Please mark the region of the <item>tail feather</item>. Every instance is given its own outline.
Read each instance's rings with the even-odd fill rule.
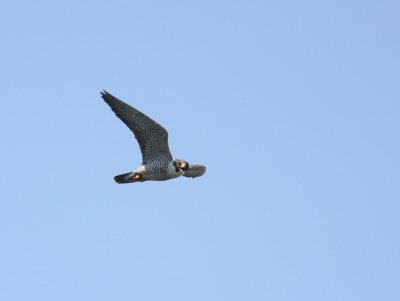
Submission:
[[[189,165],[189,169],[185,172],[184,176],[187,177],[193,178],[202,176],[206,171],[206,166],[193,164]]]

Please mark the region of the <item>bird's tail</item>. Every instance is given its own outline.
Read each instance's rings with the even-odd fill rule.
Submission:
[[[132,172],[128,172],[130,173],[126,173],[119,175],[115,176],[114,179],[116,183],[121,184],[127,183],[140,182],[140,177],[134,173]]]
[[[202,165],[191,164],[188,169],[183,175],[186,177],[190,177],[193,178],[202,176],[206,171],[206,167]]]

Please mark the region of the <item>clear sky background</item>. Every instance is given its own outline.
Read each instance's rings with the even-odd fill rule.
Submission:
[[[400,138],[400,3],[396,1],[76,1],[9,1],[1,4],[0,15],[1,144],[0,203],[0,300],[86,300],[193,300],[197,301],[282,300],[326,301],[333,300],[400,300]],[[131,133],[102,100],[99,93],[103,88],[149,115],[168,129],[171,149],[175,157],[207,165],[207,173],[201,178],[119,185],[112,180],[115,175],[135,169],[142,162],[139,148]]]

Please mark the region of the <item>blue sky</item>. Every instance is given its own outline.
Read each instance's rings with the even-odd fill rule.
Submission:
[[[306,300],[400,300],[400,216],[399,116],[400,40],[399,2],[393,1],[118,1],[15,1],[2,4],[0,12],[1,111],[0,116],[1,151],[0,232],[0,300],[186,300]],[[114,183],[113,176],[136,168],[141,161],[138,145],[127,128],[114,115],[98,94],[103,88],[154,118],[168,129],[170,149],[177,158],[207,165],[207,173],[202,178],[120,185]]]

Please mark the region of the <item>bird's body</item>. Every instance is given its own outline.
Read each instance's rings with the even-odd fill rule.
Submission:
[[[147,163],[147,164],[139,166],[139,168],[134,171],[134,173],[141,174],[144,181],[149,180],[161,181],[176,178],[180,176],[184,175],[184,171],[180,169],[177,171],[172,161],[168,162],[164,161],[158,161],[154,160]]]
[[[121,120],[127,125],[134,134],[139,144],[142,155],[142,164],[134,171],[113,177],[117,183],[121,183],[142,182],[151,180],[156,181],[164,181],[182,176],[191,177],[198,177],[204,174],[206,169],[205,166],[199,165],[189,166],[189,162],[173,158],[170,152],[168,144],[168,133],[163,127],[153,120],[139,111],[104,91],[100,93],[104,100]]]

